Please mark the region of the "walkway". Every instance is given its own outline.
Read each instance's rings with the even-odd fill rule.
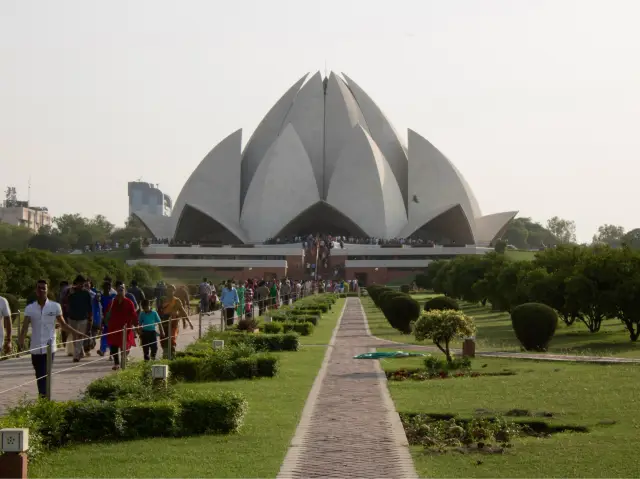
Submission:
[[[313,386],[295,435],[281,469],[279,477],[284,478],[313,477],[368,478],[394,478],[417,477],[409,451],[406,436],[387,389],[386,378],[377,361],[352,359],[354,355],[371,351],[371,338],[368,333],[363,309],[358,298],[348,298],[343,313],[326,354],[325,360]]]
[[[112,363],[108,360],[108,356],[101,358],[93,351],[92,356],[85,358],[79,363],[73,363],[71,357],[67,357],[63,349],[59,349],[55,356],[53,368],[52,399],[57,400],[69,400],[78,398],[90,382],[111,372]],[[2,394],[1,392],[24,383],[34,381],[35,377],[29,354],[15,359],[0,361],[0,415],[4,414],[7,408],[13,406],[23,397],[31,399],[37,397],[37,389],[35,381]],[[178,338],[178,349],[182,349],[198,338],[198,315],[190,317],[195,330],[181,329]],[[211,324],[218,327],[220,321],[218,313],[209,317],[204,317],[202,326],[203,334]],[[142,349],[136,346],[131,353],[131,357],[142,359]]]

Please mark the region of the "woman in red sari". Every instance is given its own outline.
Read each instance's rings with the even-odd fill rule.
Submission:
[[[132,301],[125,297],[125,289],[124,285],[119,285],[117,289],[117,295],[111,302],[107,310],[109,316],[108,327],[107,343],[110,347],[110,353],[114,363],[113,370],[120,369],[120,355],[135,345],[135,339],[133,327],[138,325],[137,315],[135,307]],[[128,328],[126,340],[126,345],[122,345],[123,339],[123,335],[122,331],[125,327]]]

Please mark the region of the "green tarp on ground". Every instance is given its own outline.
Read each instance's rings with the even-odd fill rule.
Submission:
[[[377,352],[365,353],[357,355],[352,358],[357,359],[376,359],[391,358],[395,358],[416,357],[425,356],[425,354],[412,352],[397,351],[395,352]]]

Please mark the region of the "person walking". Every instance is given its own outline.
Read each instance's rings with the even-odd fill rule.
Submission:
[[[86,280],[82,275],[78,275],[73,282],[73,286],[67,297],[69,325],[76,331],[81,331],[86,336],[90,330],[92,325],[93,311],[92,298],[89,292],[85,287]],[[73,362],[79,362],[84,355],[83,346],[80,336],[74,335],[71,342],[66,343],[72,347],[67,347],[67,353],[73,354]]]
[[[193,325],[190,321],[182,303],[180,299],[175,296],[176,289],[174,285],[168,285],[166,289],[166,294],[160,310],[162,335],[163,357],[167,357],[169,348],[171,348],[171,357],[174,357],[177,344],[177,338],[179,331],[180,319],[182,319],[184,329],[188,323],[193,330]],[[171,325],[171,334],[169,338],[168,327],[169,320]]]
[[[237,289],[238,301],[238,305],[236,309],[237,316],[240,318],[244,317],[245,313],[245,299],[246,289],[244,283],[240,282],[240,283]]]
[[[239,299],[237,291],[233,284],[231,280],[228,280],[226,286],[222,290],[220,299],[222,306],[222,311],[226,320],[226,325],[231,327],[234,323],[234,316],[235,310],[239,303]]]
[[[0,296],[0,323],[0,344],[2,347],[0,350],[0,355],[4,354],[5,355],[11,354],[12,348],[12,332],[11,311],[10,306],[6,298]]]
[[[136,280],[132,280],[130,284],[131,284],[130,288],[128,289],[128,293],[130,293],[135,299],[138,306],[137,310],[140,310],[140,306],[143,300],[146,299],[145,295],[143,290],[139,288]]]
[[[115,298],[110,302],[107,313],[109,318],[108,323],[108,327],[107,342],[110,348],[110,354],[114,363],[113,370],[118,370],[120,367],[120,359],[131,347],[135,346],[134,326],[137,326],[137,316],[135,307],[132,301],[126,295],[126,290],[124,284],[119,284],[116,289],[117,293]],[[123,345],[123,329],[127,328],[126,337],[126,343]]]
[[[205,313],[209,313],[209,306],[210,298],[213,292],[212,286],[209,283],[206,277],[205,277],[202,282],[199,286],[200,308],[200,312]]]
[[[47,387],[47,346],[51,345],[52,357],[53,362],[56,349],[56,323],[67,333],[79,338],[87,338],[84,333],[73,328],[65,322],[60,304],[48,299],[48,284],[46,280],[42,279],[36,283],[36,300],[25,307],[24,319],[18,342],[19,347],[23,349],[26,335],[30,325],[32,329],[31,341],[30,345],[32,363],[37,381],[38,392],[41,397],[46,397]]]
[[[145,361],[156,360],[157,351],[158,349],[157,338],[158,334],[157,330],[157,326],[161,325],[161,321],[157,312],[151,309],[150,301],[146,299],[142,299],[142,309],[139,313],[138,320],[140,336],[140,341],[142,345],[144,358]]]
[[[109,327],[108,322],[109,318],[107,313],[112,301],[115,297],[116,293],[112,293],[111,283],[105,281],[103,284],[103,288],[99,299],[100,303],[102,335],[100,339],[100,347],[97,354],[103,357],[109,348],[107,337]]]
[[[269,290],[264,280],[261,280],[258,285],[255,292],[255,296],[258,303],[258,312],[259,316],[263,316],[268,305],[267,303],[269,300]]]

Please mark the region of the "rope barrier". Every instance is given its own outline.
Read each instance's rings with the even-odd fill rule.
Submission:
[[[60,370],[51,373],[51,376],[72,370],[102,361],[107,361],[113,355],[109,354],[94,360],[86,362]],[[0,391],[0,395],[36,382],[47,377],[47,375],[45,375],[20,384],[7,389]],[[124,352],[128,354],[133,348],[143,348],[143,347],[158,343],[158,339],[155,340],[157,341],[144,344],[134,345]],[[176,335],[176,338],[187,333],[188,331],[184,330]],[[122,355],[123,351],[121,351],[115,354]],[[136,328],[126,328],[127,331]],[[120,332],[125,331],[124,327]],[[182,318],[173,318],[177,320]]]
[[[105,361],[116,355],[109,354],[94,360],[69,367],[25,382],[7,389],[0,391],[1,395],[20,388],[34,383],[50,376],[49,385],[52,376],[65,372],[73,370],[102,361]],[[94,339],[119,333],[139,330],[138,336],[141,340],[141,326],[133,326],[124,328],[112,332],[108,332],[97,336],[70,341],[72,343],[89,339]],[[121,358],[135,348],[142,348],[158,343],[158,337],[154,342],[143,344],[136,344],[127,349],[123,348],[117,353]],[[272,298],[271,297],[251,302],[253,311],[256,307],[255,303],[261,302],[265,312],[268,311]],[[46,345],[2,357],[6,358],[14,356],[25,355],[33,351],[49,347]],[[170,318],[155,324],[169,323],[172,321],[188,320],[190,316],[183,316],[176,318]],[[295,293],[288,296],[294,301],[304,299],[305,295],[302,291],[299,295]],[[161,337],[160,342],[169,338],[169,349],[173,348],[171,342],[172,337]],[[179,332],[175,337],[182,336],[188,332],[185,327],[182,332]],[[221,321],[226,319],[224,311],[225,308],[221,308]],[[200,313],[200,321],[204,315],[210,316],[215,312]],[[278,307],[285,305],[280,300]],[[244,317],[244,312],[238,318]],[[56,348],[62,346],[56,344]],[[193,326],[191,323],[191,329],[194,330]],[[261,309],[259,303],[257,308]]]

